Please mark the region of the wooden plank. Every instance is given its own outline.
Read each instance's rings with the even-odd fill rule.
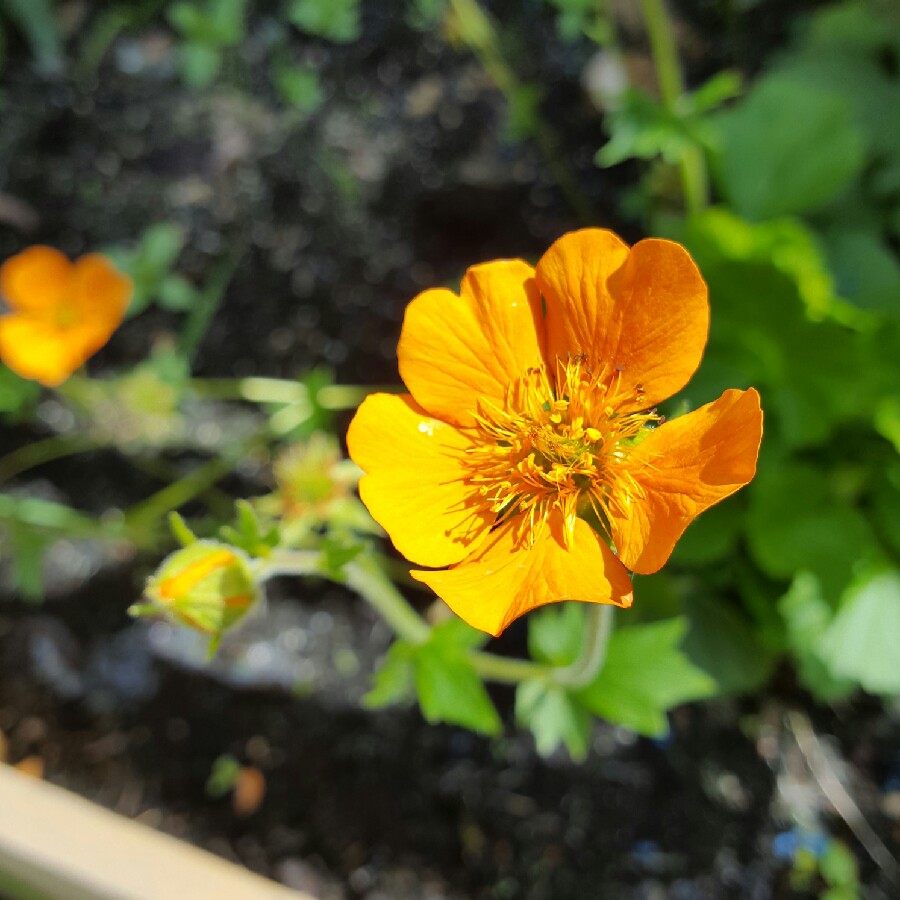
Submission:
[[[190,845],[111,812],[58,787],[32,778],[0,763],[0,884],[15,897],[45,897],[63,900],[251,900],[316,900],[310,896],[284,887]]]

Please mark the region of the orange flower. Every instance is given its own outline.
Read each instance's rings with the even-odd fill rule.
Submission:
[[[49,387],[59,385],[106,343],[123,318],[132,292],[132,282],[100,254],[87,254],[73,263],[57,250],[44,246],[34,246],[7,260],[0,268],[0,295],[12,312],[0,317],[0,359],[20,376],[37,381]]]
[[[629,570],[646,575],[660,569],[694,516],[743,487],[753,476],[763,429],[758,392],[728,390],[717,400],[664,425],[653,406],[681,389],[697,369],[707,340],[709,310],[705,283],[687,252],[678,243],[650,239],[629,247],[610,231],[589,229],[562,236],[533,268],[519,260],[489,262],[467,270],[458,296],[443,288],[424,291],[407,308],[398,350],[400,372],[410,395],[373,394],[364,401],[349,427],[349,455],[366,472],[359,485],[363,501],[403,555],[429,569],[411,571],[470,625],[496,635],[518,616],[540,605],[567,599],[629,606],[633,600]]]

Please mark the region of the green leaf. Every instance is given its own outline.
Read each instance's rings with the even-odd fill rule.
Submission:
[[[46,73],[58,72],[62,66],[62,41],[51,0],[0,0],[0,9],[13,21],[26,37],[38,68]]]
[[[602,147],[595,156],[596,165],[608,167],[630,158],[652,159],[659,156],[671,163],[678,163],[683,157],[686,149],[697,146],[698,136],[688,121],[667,109],[658,101],[641,91],[633,88],[625,91],[619,99],[618,105],[606,116],[605,125],[611,136],[609,142]]]
[[[710,112],[720,107],[723,103],[740,95],[742,87],[742,79],[740,73],[732,70],[725,70],[714,75],[694,91],[683,95],[680,101],[690,112],[696,115]]]
[[[900,461],[889,468],[877,483],[872,493],[872,510],[873,520],[880,533],[880,537],[898,554],[900,554]],[[900,415],[898,415],[898,427],[900,427]]]
[[[414,675],[415,669],[413,661],[415,650],[412,644],[398,639],[389,649],[375,675],[373,687],[363,698],[362,703],[366,708],[375,709],[411,701],[415,695]]]
[[[519,724],[530,729],[534,737],[537,752],[544,757],[549,756],[561,746],[565,746],[574,761],[582,761],[587,755],[592,719],[589,712],[574,696],[561,686],[538,680],[521,682],[516,689],[516,718]]]
[[[245,23],[246,0],[208,0],[203,4],[192,2],[181,2],[172,4],[167,11],[167,17],[174,28],[196,45],[205,45],[211,48],[218,48],[235,45],[243,38],[245,31]]]
[[[213,762],[210,773],[205,786],[205,791],[208,796],[216,798],[225,796],[233,789],[241,771],[241,767],[238,761],[229,753],[216,758]]]
[[[464,652],[482,647],[491,638],[483,632],[474,628],[459,618],[453,617],[433,627],[430,640],[433,645],[445,652]]]
[[[585,611],[584,604],[576,602],[563,602],[542,608],[528,617],[528,639],[529,653],[533,659],[556,666],[564,666],[574,661],[580,653],[584,638],[584,623]]]
[[[897,10],[885,6],[876,12],[876,4],[861,2],[846,2],[828,6],[811,18],[809,27],[794,50],[781,59],[779,71],[814,88],[841,96],[848,104],[873,153],[898,170],[897,157],[900,146],[900,135],[895,128],[885,127],[884,110],[896,109],[900,103],[900,82],[884,64],[884,59],[897,51],[900,32]]]
[[[444,653],[432,644],[426,644],[417,652],[415,664],[415,686],[422,712],[427,721],[454,724],[485,734],[494,735],[501,731],[501,721],[479,675],[463,658]]]
[[[897,649],[900,645],[900,570],[884,569],[861,579],[848,589],[838,614],[822,639],[820,652],[833,672],[840,677],[854,680],[870,693],[890,695],[900,694],[900,666],[897,659]]]
[[[183,518],[178,512],[173,510],[168,515],[167,519],[170,530],[175,538],[182,547],[186,547],[196,542],[198,538],[191,530]]]
[[[170,5],[166,11],[166,17],[172,26],[188,39],[198,40],[203,37],[204,17],[199,4],[186,2],[178,2]]]
[[[705,512],[692,523],[677,544],[671,558],[674,563],[690,566],[703,566],[719,562],[731,553],[739,537],[744,517],[744,506],[739,502],[732,500],[720,504]]]
[[[864,389],[846,373],[860,371],[869,376],[871,353],[867,354],[860,335],[843,324],[859,325],[861,314],[849,304],[835,299],[831,278],[810,232],[784,222],[754,226],[718,209],[691,221],[686,240],[707,280],[714,305],[709,345],[702,366],[685,392],[694,406],[713,399],[725,388],[753,384],[761,391],[767,416],[764,452],[779,440],[796,449],[826,444],[840,422],[856,423],[877,400],[878,392]]]
[[[606,5],[595,0],[549,0],[550,4],[558,9],[557,28],[560,37],[565,41],[572,41],[584,35],[601,46],[610,43],[614,37],[614,28],[610,20],[611,14]]]
[[[185,242],[185,231],[179,226],[172,223],[158,223],[147,228],[142,235],[138,251],[138,265],[140,274],[157,279],[168,273],[179,257]]]
[[[721,265],[724,260],[772,266],[793,282],[810,318],[817,320],[829,317],[841,317],[845,310],[836,297],[834,281],[820,243],[811,230],[798,220],[787,218],[752,224],[724,208],[712,208],[691,217],[685,239],[691,250],[701,258],[701,267],[704,272],[711,266]]]
[[[785,622],[788,645],[797,661],[800,680],[819,700],[829,700],[845,695],[852,689],[853,683],[845,679],[835,678],[819,652],[822,637],[834,618],[834,608],[823,598],[818,579],[810,572],[800,571],[794,579],[789,590],[778,602],[778,609]]]
[[[858,896],[859,883],[858,878],[858,865],[855,857],[846,845],[839,841],[832,839],[828,843],[818,862],[821,876],[831,888],[850,888],[856,891],[846,896],[853,897]]]
[[[273,80],[282,98],[300,112],[309,115],[316,111],[321,105],[324,99],[320,78],[317,70],[307,66],[299,66],[280,63],[273,66]]]
[[[360,37],[361,31],[359,0],[289,0],[286,6],[286,15],[290,22],[303,31],[339,43],[347,43],[355,41]]]
[[[684,603],[690,622],[690,627],[683,643],[683,649],[693,664],[713,678],[719,693],[738,693],[752,690],[760,686],[769,677],[775,661],[774,654],[760,640],[745,619],[719,601],[693,596]]]
[[[612,138],[595,156],[596,165],[610,166],[632,157],[647,159],[661,157],[670,164],[677,164],[684,159],[686,153],[709,142],[710,134],[707,117],[711,111],[740,92],[741,80],[737,73],[728,71],[718,73],[694,92],[683,94],[671,108],[640,90],[632,88],[624,91],[617,99],[615,107],[607,114],[605,125]]]
[[[508,102],[506,128],[506,136],[511,141],[516,141],[524,139],[534,134],[535,130],[540,127],[540,115],[539,108],[543,97],[544,91],[539,85],[531,84],[516,85],[508,97]]]
[[[429,31],[438,27],[446,12],[446,0],[411,0],[406,16],[406,20],[410,27],[419,31]]]
[[[834,604],[851,579],[859,562],[871,558],[876,550],[876,543],[870,526],[858,511],[828,492],[833,482],[822,469],[810,465],[795,463],[762,468],[750,488],[750,506],[747,522],[747,531],[751,552],[758,565],[772,577],[791,579],[798,570],[812,571],[820,581],[825,598]]]
[[[0,522],[7,522],[66,535],[90,537],[102,532],[102,527],[93,519],[66,505],[31,497],[18,497],[8,494],[0,493]]]
[[[195,88],[205,87],[211,83],[217,75],[221,65],[221,53],[216,47],[197,43],[184,43],[180,49],[179,60],[183,79],[188,86]]]
[[[273,548],[278,545],[280,536],[278,524],[263,519],[251,503],[243,499],[238,499],[235,503],[236,518],[234,524],[224,526],[219,529],[219,535],[223,541],[244,551],[251,557],[266,557]],[[357,554],[353,553],[348,559]]]
[[[610,721],[624,725],[641,734],[654,737],[664,736],[668,731],[666,711],[679,704],[713,695],[716,691],[716,682],[695,665],[679,648],[688,625],[684,617],[616,630],[611,637],[604,666],[593,683],[576,693],[577,698],[588,710]]]
[[[186,279],[178,275],[170,275],[158,283],[157,298],[160,306],[174,312],[185,312],[191,309],[197,300],[198,292]]]
[[[495,735],[501,730],[501,721],[480,677],[467,659],[468,652],[484,643],[486,636],[456,618],[436,625],[426,643],[414,644],[399,639],[392,645],[376,677],[374,686],[364,699],[365,705],[374,708],[408,700],[414,690],[424,717],[430,722],[444,722],[464,727],[484,734]]]
[[[900,452],[900,394],[881,398],[876,405],[874,413],[874,424],[876,431],[892,444],[899,454]]]
[[[344,567],[366,549],[367,545],[350,532],[337,533],[332,531],[321,540],[322,558],[322,570],[324,575],[331,580],[340,582],[345,579]]]
[[[862,309],[900,317],[900,268],[895,255],[877,233],[857,230],[834,229],[826,235],[827,248],[840,293]]]
[[[716,171],[721,189],[739,214],[754,221],[813,210],[830,201],[859,174],[865,161],[864,140],[852,118],[850,107],[842,97],[823,91],[785,75],[771,74],[756,82],[741,104],[715,117],[718,150]]]
[[[23,526],[11,528],[11,540],[13,553],[11,555],[13,581],[24,600],[33,601],[42,601],[44,589],[43,564],[44,557],[52,542],[47,536],[36,530]]]
[[[128,311],[128,316],[133,316],[144,310],[153,300],[157,299],[163,285],[182,250],[185,238],[183,228],[171,223],[159,223],[146,228],[136,248],[111,247],[105,252],[119,268],[133,280],[133,292]]]
[[[23,412],[36,401],[40,394],[41,388],[37,382],[24,379],[5,366],[0,363],[0,412],[16,416]]]

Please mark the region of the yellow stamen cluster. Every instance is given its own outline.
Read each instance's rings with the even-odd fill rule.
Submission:
[[[498,523],[514,516],[527,525],[521,539],[533,541],[545,525],[552,510],[561,511],[565,525],[564,541],[571,546],[576,519],[592,510],[597,522],[606,528],[611,512],[622,514],[644,491],[623,463],[643,428],[661,420],[655,412],[620,412],[620,408],[633,409],[640,401],[644,390],[622,387],[621,371],[594,370],[583,356],[557,361],[555,372],[549,373],[544,365],[530,370],[509,388],[504,407],[480,400],[476,414],[476,440],[465,456],[469,483],[477,488],[485,508],[496,515]]]

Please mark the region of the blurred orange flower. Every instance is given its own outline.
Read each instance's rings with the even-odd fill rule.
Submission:
[[[538,606],[567,599],[628,606],[633,602],[629,570],[645,575],[665,564],[681,534],[699,513],[738,490],[754,476],[762,432],[762,414],[756,390],[728,390],[717,400],[664,425],[654,406],[683,388],[699,365],[707,338],[709,313],[706,284],[687,252],[675,242],[649,239],[630,248],[609,230],[587,229],[562,236],[533,268],[520,260],[494,261],[468,269],[459,296],[446,289],[426,290],[407,307],[398,350],[400,373],[410,394],[373,394],[362,403],[349,428],[349,455],[366,473],[360,483],[361,498],[402,554],[425,568],[410,574],[431,587],[460,617],[481,630],[498,635],[513,619]]]
[[[59,385],[105,344],[123,319],[132,291],[131,280],[118,271],[107,258],[99,254],[87,254],[73,263],[57,250],[44,246],[34,246],[7,260],[0,268],[0,296],[11,311],[0,317],[0,359],[20,376],[37,381],[49,387]]]

